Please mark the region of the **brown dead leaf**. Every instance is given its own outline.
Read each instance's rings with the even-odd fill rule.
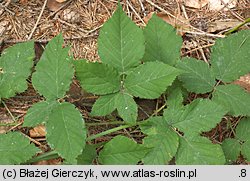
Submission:
[[[146,24],[148,24],[148,22],[151,18],[153,16],[154,12],[149,13],[146,17],[143,18],[143,19]]]
[[[210,22],[208,25],[208,30],[206,31],[210,32],[213,32],[220,31],[235,27],[236,26],[240,24],[241,22],[237,20],[217,20],[213,22]]]
[[[246,89],[249,93],[250,91],[250,73],[248,74],[247,74],[243,76],[239,77],[241,78],[233,82],[235,84],[240,85],[242,88]]]
[[[155,14],[169,24],[176,28],[179,35],[183,36],[185,33],[185,31],[190,30],[190,27],[187,25],[191,24],[189,22],[189,20],[185,19],[183,16],[179,15],[175,15],[176,18],[172,17],[165,13],[157,13]],[[148,14],[149,15],[144,18],[145,23],[147,24],[148,22],[151,18],[153,16],[154,12],[152,12]]]
[[[203,7],[208,4],[209,0],[184,0],[185,7],[186,6],[194,8],[199,9]]]
[[[64,5],[66,1],[58,2],[58,0],[48,0],[47,2],[47,6],[49,10],[54,11],[56,11]]]
[[[45,127],[46,126],[40,125],[36,127],[35,127],[29,131],[30,137],[35,138],[41,137],[45,137],[46,133],[46,131]]]

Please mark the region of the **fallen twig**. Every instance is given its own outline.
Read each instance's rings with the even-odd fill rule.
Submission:
[[[45,0],[41,11],[37,20],[34,27],[33,28],[28,38],[29,41],[32,37],[33,35],[33,34],[35,31],[41,18],[47,3],[47,0]]]

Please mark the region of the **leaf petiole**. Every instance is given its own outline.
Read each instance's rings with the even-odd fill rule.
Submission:
[[[120,130],[131,127],[138,125],[140,123],[136,123],[134,124],[124,125],[108,130],[95,135],[89,136],[86,140],[86,141],[90,141],[103,136],[114,132]],[[53,150],[54,151],[47,152],[43,154],[31,159],[24,164],[28,164],[36,162],[43,160],[48,160],[58,158],[59,156],[57,152]]]
[[[226,32],[225,35],[229,35],[235,32],[236,31],[238,31],[238,29],[248,23],[250,23],[250,18],[247,18],[245,21],[233,28]]]

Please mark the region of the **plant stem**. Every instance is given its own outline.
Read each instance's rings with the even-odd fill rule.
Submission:
[[[123,121],[111,121],[113,122],[108,122],[94,123],[85,123],[87,127],[88,125],[88,127],[95,126],[110,125],[114,125],[121,124],[121,125],[126,123]]]
[[[165,108],[167,104],[165,102],[165,104],[155,111],[149,118],[154,116],[158,114],[159,112]]]
[[[135,126],[140,124],[141,123],[137,123],[129,125],[124,125],[108,130],[95,135],[93,135],[87,138],[86,141],[90,141],[99,137],[102,137],[103,136],[114,132],[120,130],[131,127]],[[58,158],[59,156],[57,152],[53,150],[54,151],[47,152],[43,154],[31,159],[27,162],[25,163],[27,164],[37,162],[42,160],[46,160]]]
[[[225,33],[225,35],[229,35],[236,31],[241,27],[250,22],[250,18],[247,18],[244,22],[233,28]]]
[[[86,139],[86,141],[90,141],[99,137],[102,137],[103,136],[114,132],[120,130],[131,127],[135,126],[138,124],[133,124],[131,125],[123,125],[112,129],[106,130],[108,131],[101,132],[101,133],[90,136]]]
[[[55,159],[59,157],[59,156],[56,151],[53,150],[53,151],[46,152],[43,154],[33,158],[26,162],[25,164],[28,164],[40,161],[45,160]]]

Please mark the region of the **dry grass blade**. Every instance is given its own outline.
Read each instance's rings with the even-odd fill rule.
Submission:
[[[34,33],[41,18],[47,3],[47,0],[45,0],[41,11],[35,25],[34,26],[28,38],[29,41],[32,37],[33,35],[33,33]]]

